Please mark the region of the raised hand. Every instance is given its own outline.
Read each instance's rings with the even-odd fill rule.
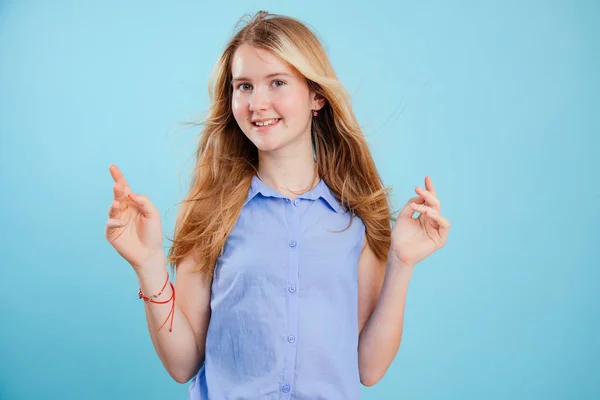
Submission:
[[[106,238],[121,256],[131,264],[134,269],[140,269],[148,261],[156,257],[164,257],[162,245],[162,227],[159,212],[147,196],[134,193],[123,175],[117,166],[111,165],[109,169],[115,183],[113,187],[114,197],[108,213],[109,218],[106,224]]]
[[[451,222],[441,215],[441,205],[430,177],[425,177],[425,189],[418,186],[415,190],[418,196],[410,199],[400,213],[392,231],[391,246],[390,251],[392,256],[396,257],[401,263],[413,266],[446,244]],[[415,211],[420,213],[419,218],[412,218]]]

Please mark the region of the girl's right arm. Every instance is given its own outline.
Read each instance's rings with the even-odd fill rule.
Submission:
[[[144,303],[148,327],[155,350],[168,373],[179,383],[185,383],[195,375],[204,361],[206,333],[210,317],[210,284],[201,273],[193,272],[197,263],[192,255],[184,258],[177,268],[174,297],[172,287],[168,283],[168,274],[165,255],[162,246],[162,230],[159,212],[147,196],[133,193],[122,173],[116,166],[112,165],[110,171],[115,183],[113,187],[114,198],[109,210],[109,218],[106,224],[106,238],[115,249],[133,268],[138,278],[140,289],[144,297],[159,296]],[[175,315],[169,315],[172,309]],[[162,301],[166,304],[156,304]]]

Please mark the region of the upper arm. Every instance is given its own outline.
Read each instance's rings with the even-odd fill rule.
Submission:
[[[385,275],[385,261],[379,260],[373,252],[365,237],[365,243],[358,262],[358,308],[359,334],[367,323],[373,312],[378,302]]]
[[[204,361],[205,351],[206,335],[211,313],[210,305],[211,293],[211,282],[205,278],[204,274],[194,271],[197,264],[195,259],[191,254],[186,257],[178,264],[176,273],[175,286],[176,300],[181,311],[187,320],[194,334],[201,360]]]

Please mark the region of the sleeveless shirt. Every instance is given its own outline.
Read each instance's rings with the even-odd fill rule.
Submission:
[[[313,189],[292,201],[254,176],[245,202],[235,225],[215,266],[210,304],[212,311],[206,338],[205,362],[188,386],[189,400],[291,399],[296,400],[360,400],[360,381],[358,367],[358,261],[365,238],[365,228],[361,219],[355,215],[349,228],[351,214],[340,205],[322,179]]]

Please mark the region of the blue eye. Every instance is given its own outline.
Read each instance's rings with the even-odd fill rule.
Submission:
[[[276,87],[279,87],[285,85],[285,82],[284,82],[280,80],[276,80],[271,83]]]
[[[250,90],[251,85],[246,83],[243,83],[238,86],[238,87],[240,90],[245,91]]]

